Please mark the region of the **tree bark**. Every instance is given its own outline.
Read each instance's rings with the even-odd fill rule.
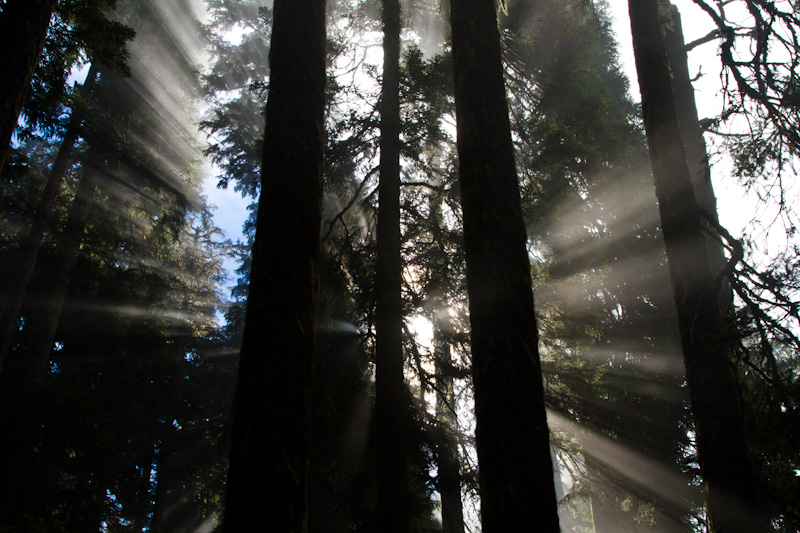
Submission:
[[[72,151],[77,140],[84,113],[78,106],[85,104],[78,101],[72,112],[68,126],[37,207],[29,232],[21,247],[21,253],[17,265],[16,275],[8,285],[2,306],[0,317],[0,372],[1,372],[15,331],[27,289],[33,274],[47,223],[69,164]],[[81,100],[85,101],[91,93],[97,77],[97,68],[92,64],[81,92]]]
[[[30,81],[43,48],[51,17],[57,0],[8,0],[0,14],[0,48],[3,52],[0,56],[0,112],[0,171],[1,173],[13,133],[17,126],[17,122],[29,90]]]
[[[703,227],[704,223],[695,198],[677,111],[670,66],[659,21],[657,0],[629,0],[629,7],[633,42],[642,101],[643,113],[671,278],[676,304],[687,378],[695,423],[698,458],[707,493],[706,505],[710,531],[717,533],[745,531],[757,532],[766,529],[758,508],[756,478],[749,461],[744,439],[741,416],[730,362],[733,333],[724,329],[718,302],[720,287],[710,267]]]
[[[399,0],[383,0],[384,53],[381,104],[380,175],[375,292],[376,306],[376,428],[378,527],[379,531],[405,533],[409,530],[409,521],[406,436],[405,388],[403,371],[402,334],[403,321],[401,287],[402,277],[400,218],[400,132],[399,95],[400,28],[401,24]]]
[[[155,483],[155,487],[153,501],[153,508],[152,517],[150,521],[149,528],[153,533],[166,533],[165,530],[167,499],[167,477],[166,473],[167,468],[165,465],[168,455],[164,449],[165,445],[162,441],[161,448],[158,453]]]
[[[151,479],[151,475],[152,467],[157,457],[157,452],[154,445],[150,452],[145,455],[146,459],[133,467],[141,466],[142,470],[138,485],[136,492],[135,507],[135,512],[131,526],[133,532],[141,533],[147,526],[148,516],[151,510],[151,494],[153,486]]]
[[[688,59],[682,29],[680,14],[674,5],[668,3],[662,10],[666,52],[672,69],[674,90],[682,138],[686,147],[687,159],[693,189],[698,206],[702,209],[718,223],[717,201],[711,179],[710,166],[702,131],[699,124],[699,119],[688,64]],[[717,232],[706,224],[708,231],[705,236],[710,267],[715,276],[722,272],[727,262],[722,245],[716,240]],[[733,313],[733,294],[727,279],[723,279],[718,301],[722,314]]]
[[[326,35],[324,0],[275,0],[270,57],[271,80],[266,115],[261,188],[239,371],[234,405],[230,467],[227,484],[224,531],[231,533],[268,530],[291,532],[307,531],[307,486],[310,391],[313,362],[321,219],[324,128]]]
[[[457,135],[471,329],[477,448],[483,529],[488,533],[511,531],[558,532],[559,525],[543,393],[543,387],[526,236],[521,209],[504,83],[494,0],[451,0],[451,17],[457,121]]]

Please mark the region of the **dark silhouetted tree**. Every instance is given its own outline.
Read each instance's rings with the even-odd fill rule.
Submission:
[[[540,531],[557,532],[559,528],[543,390],[529,263],[506,99],[494,0],[469,1],[452,0],[450,4],[453,47],[459,171],[464,218],[464,234],[470,314],[477,447],[483,530],[488,532],[522,530],[537,527]]]
[[[408,508],[409,503],[406,453],[407,427],[406,420],[403,347],[402,338],[403,331],[402,276],[400,211],[400,147],[400,42],[401,16],[399,0],[382,0],[384,41],[383,75],[381,88],[380,129],[380,169],[375,291],[376,309],[376,380],[375,384],[378,512],[378,530],[390,532],[407,532],[409,527]]]
[[[29,84],[43,47],[51,17],[57,0],[11,0],[4,3],[0,18],[0,46],[4,51],[0,65],[0,70],[4,73],[0,85],[0,166],[2,170],[13,133],[17,126],[17,121],[29,91]]]
[[[260,199],[252,257],[249,292],[235,400],[230,469],[227,483],[224,528],[230,533],[268,528],[283,531],[305,531],[307,524],[307,484],[310,394],[313,363],[323,169],[326,40],[325,38],[325,0],[316,0],[299,4],[284,0],[275,1],[270,58],[270,91],[267,104]]]
[[[680,126],[669,61],[659,21],[658,4],[655,0],[631,0],[629,6],[637,70],[642,97],[643,114],[677,312],[696,433],[698,458],[707,494],[706,505],[710,530],[715,532],[762,531],[766,526],[759,512],[757,484],[745,445],[741,414],[731,366],[732,349],[736,340],[719,307],[719,295],[723,273],[714,271],[709,259],[704,231],[707,221],[696,201]]]

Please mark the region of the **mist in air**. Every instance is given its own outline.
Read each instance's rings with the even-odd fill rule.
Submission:
[[[13,133],[0,166],[0,532],[231,532],[239,484],[263,506],[263,531],[281,530],[269,518],[284,512],[313,532],[490,532],[498,509],[515,517],[518,478],[541,482],[542,475],[524,471],[497,485],[499,463],[527,465],[529,456],[540,456],[551,504],[557,532],[723,532],[720,516],[736,511],[766,531],[800,531],[800,361],[796,195],[798,102],[796,5],[780,0],[767,17],[757,1],[735,0],[726,9],[709,2],[681,25],[675,12],[660,4],[655,41],[671,43],[665,97],[648,97],[646,76],[629,55],[631,33],[616,35],[612,29],[631,28],[626,3],[614,0],[497,1],[489,26],[499,32],[508,129],[519,202],[469,212],[473,185],[461,177],[494,170],[459,167],[464,137],[492,135],[464,118],[493,112],[464,108],[467,91],[491,81],[464,78],[450,16],[465,0],[401,0],[398,59],[390,49],[393,0],[328,0],[323,131],[314,137],[324,148],[319,235],[295,235],[317,206],[296,203],[293,187],[312,160],[281,166],[285,150],[264,142],[272,119],[282,148],[300,135],[285,116],[305,120],[307,109],[267,111],[273,62],[279,77],[290,71],[270,50],[274,22],[282,20],[270,0],[146,0],[56,1],[44,39],[31,37],[14,16],[34,20],[28,0],[0,1],[0,23],[7,73],[30,54],[34,71],[18,89],[3,81],[0,99],[23,102],[8,122]],[[536,313],[524,320],[511,304],[485,321],[475,303],[509,297],[495,280],[517,275],[481,270],[472,226],[508,215],[525,237],[515,240]],[[309,318],[276,309],[310,261],[313,275],[304,281],[317,295]],[[528,440],[527,398],[542,397],[547,421],[540,447]],[[728,476],[720,467],[730,451],[720,435],[736,435],[745,461]],[[532,344],[478,336],[521,323]],[[292,479],[285,493],[304,494],[289,513],[270,479]],[[284,369],[303,371],[313,345],[313,370],[307,383]],[[521,384],[512,370],[519,359],[535,378]],[[281,203],[300,206],[281,218],[264,214]],[[319,256],[301,254],[306,237],[319,239]],[[290,262],[284,284],[263,273]],[[307,343],[284,343],[284,330],[296,327]],[[743,498],[727,479],[751,483],[752,497]],[[311,66],[299,57],[294,72],[299,80]],[[487,246],[500,250],[508,235],[497,233]],[[307,403],[295,400],[296,387],[308,387]],[[398,193],[392,204],[387,183],[394,174]],[[733,398],[718,419],[719,397]],[[396,389],[384,389],[391,366]],[[688,59],[685,83],[677,64]],[[742,197],[749,207],[730,209]]]

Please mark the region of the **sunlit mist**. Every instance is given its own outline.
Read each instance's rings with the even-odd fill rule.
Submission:
[[[247,438],[296,443],[304,464],[289,469],[302,497],[304,527],[313,533],[379,531],[385,457],[379,451],[385,419],[398,426],[407,480],[403,488],[411,531],[481,532],[482,515],[473,360],[469,291],[488,290],[466,260],[461,173],[456,133],[471,128],[457,104],[449,0],[401,0],[400,63],[385,65],[383,3],[378,0],[328,0],[324,131],[302,136],[289,123],[278,137],[319,139],[324,144],[323,203],[273,220],[258,211],[263,179],[267,195],[294,194],[300,160],[262,179],[261,164],[277,153],[263,141],[270,88],[274,0],[59,0],[0,174],[0,284],[5,337],[0,354],[0,435],[0,450],[0,531],[222,532],[228,474],[235,470],[234,410],[259,414],[270,430],[246,426]],[[785,0],[768,3],[774,19],[757,18],[763,3],[739,0],[722,3],[675,0],[686,37],[691,83],[720,213],[685,210],[701,220],[704,251],[666,247],[664,193],[656,189],[633,55],[627,2],[620,0],[496,1],[508,115],[521,202],[513,210],[523,272],[526,249],[537,325],[525,342],[523,365],[542,378],[559,521],[563,533],[708,533],[711,514],[697,405],[716,391],[690,388],[687,343],[706,308],[715,308],[717,336],[704,337],[699,360],[717,344],[730,349],[721,357],[739,403],[733,406],[758,486],[764,522],[781,532],[800,527],[797,438],[800,332],[797,229],[798,105],[796,9]],[[378,311],[385,302],[377,277],[383,167],[383,81],[398,66],[400,194],[397,306],[392,339],[398,358],[395,416],[379,418]],[[714,282],[705,282],[692,320],[679,321],[681,287],[694,287],[695,273],[676,268],[675,250],[703,257]],[[310,276],[284,270],[285,284],[272,284],[250,298],[250,280],[268,279],[262,270],[287,258],[313,266]],[[320,215],[319,254],[297,254],[295,230],[309,214]],[[271,309],[300,284],[308,288],[302,313]],[[280,345],[278,323],[300,326],[302,343]],[[270,420],[296,421],[297,436],[271,429]],[[237,392],[237,380],[256,382],[264,398]],[[489,363],[499,376],[512,366],[504,352]],[[259,341],[250,371],[246,362],[248,333]],[[732,50],[732,64],[746,73],[720,67],[720,57]],[[274,234],[293,236],[280,246],[262,244]],[[310,391],[310,401],[287,401],[295,391]],[[6,16],[16,0],[0,1],[0,17]],[[268,375],[281,385],[265,393]],[[523,388],[497,382],[495,390]]]

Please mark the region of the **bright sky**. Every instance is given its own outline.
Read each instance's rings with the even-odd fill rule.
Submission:
[[[704,75],[694,83],[699,119],[716,116],[720,110],[718,95],[720,89],[718,60],[716,56],[717,46],[712,42],[696,48],[689,56],[690,75],[695,76],[701,71]],[[741,215],[749,211],[743,208],[741,190],[732,182],[723,178],[727,166],[723,163],[717,163],[712,169],[713,183],[718,197],[721,222],[737,237],[749,219]],[[635,100],[639,101],[640,97],[633,53],[627,0],[608,0],[614,18],[613,30],[617,37],[619,54],[625,72],[631,83],[631,92]],[[707,34],[713,29],[706,14],[699,9],[691,0],[672,0],[681,14],[685,42],[690,42]]]
[[[733,176],[731,162],[726,158],[712,158],[712,180],[717,198],[720,221],[735,237],[741,237],[744,229],[754,218],[767,224],[776,216],[775,210],[758,205],[754,198],[748,198]],[[713,41],[693,49],[689,55],[689,67],[691,76],[703,75],[693,84],[700,119],[717,116],[721,110],[720,97],[721,84],[719,75],[720,71],[717,43]],[[614,18],[613,29],[618,41],[620,58],[626,74],[631,82],[631,91],[635,100],[640,100],[633,54],[626,0],[608,0]],[[689,43],[708,34],[714,27],[707,15],[690,0],[672,0],[681,14],[685,42]],[[786,237],[778,222],[771,231],[758,231],[752,235],[756,243],[763,248],[761,253],[773,255],[783,250],[786,245]],[[790,194],[797,197],[798,191],[796,187]]]
[[[218,168],[215,172],[211,172],[203,185],[203,192],[208,198],[210,203],[218,208],[214,211],[214,221],[217,226],[224,231],[229,238],[235,240],[242,237],[242,226],[247,217],[247,207],[253,200],[243,197],[230,186],[226,189],[217,188],[218,179],[217,174]]]

